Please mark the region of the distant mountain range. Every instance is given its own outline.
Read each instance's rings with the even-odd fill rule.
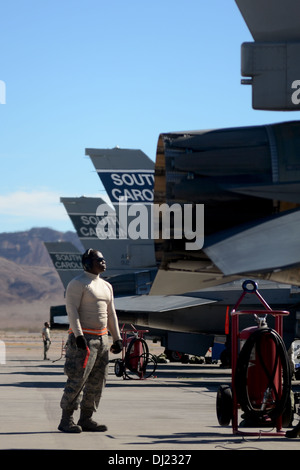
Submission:
[[[81,250],[84,250],[76,233],[71,231],[65,232],[61,232],[48,228],[33,228],[27,231],[21,232],[0,233],[0,256],[6,259],[14,262],[18,264],[22,264],[32,266],[53,266],[47,251],[43,243],[44,242],[67,241],[72,243]]]
[[[46,228],[33,228],[29,230],[22,232],[0,233],[0,298],[1,304],[18,303],[23,303],[46,300],[63,296],[64,290],[63,286],[43,242],[68,241],[74,244],[77,248],[83,252],[83,248],[77,235],[75,232],[61,232]]]

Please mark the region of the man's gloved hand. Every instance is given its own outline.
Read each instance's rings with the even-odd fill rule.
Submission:
[[[122,340],[118,340],[114,342],[111,347],[110,350],[112,353],[117,354],[121,352],[122,350]]]
[[[78,349],[85,350],[87,349],[87,342],[84,336],[83,335],[79,335],[81,336],[76,337],[76,344],[78,348]]]

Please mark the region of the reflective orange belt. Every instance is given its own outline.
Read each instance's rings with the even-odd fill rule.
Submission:
[[[83,333],[89,334],[91,335],[100,336],[108,334],[107,326],[102,329],[94,329],[82,328]],[[72,329],[69,329],[68,332],[70,334],[72,333]]]

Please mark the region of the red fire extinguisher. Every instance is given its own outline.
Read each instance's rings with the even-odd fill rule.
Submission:
[[[256,409],[261,411],[273,409],[280,392],[280,361],[279,361],[275,343],[272,338],[268,328],[264,331],[260,331],[260,339],[254,343],[250,352],[247,369],[247,390],[249,401],[254,410]],[[258,338],[258,331],[259,327],[253,327],[243,329],[240,333],[240,339],[242,343],[249,339],[251,335],[256,333]]]
[[[242,285],[243,291],[231,312],[231,350],[232,382],[231,387],[227,385],[220,385],[217,396],[217,417],[221,425],[228,425],[232,420],[232,428],[234,433],[249,435],[270,435],[270,430],[266,434],[261,431],[252,433],[248,431],[244,432],[238,429],[238,409],[242,410],[243,427],[249,427],[273,424],[276,429],[275,435],[283,435],[282,426],[291,422],[293,418],[293,400],[291,386],[291,374],[288,355],[282,336],[283,330],[283,317],[289,315],[289,311],[281,310],[273,310],[257,290],[257,283],[251,280],[245,280]],[[254,294],[265,309],[239,309],[240,305],[247,294]],[[258,326],[239,331],[239,319],[240,315],[248,315],[254,318]],[[274,317],[275,329],[269,328],[266,319],[268,315]],[[244,343],[241,348],[237,347],[239,343]],[[227,308],[227,315],[229,318],[229,312]]]
[[[125,356],[125,365],[130,371],[136,373],[141,379],[144,376],[148,361],[149,355],[149,351],[147,343],[143,339],[139,338],[133,338],[129,343]]]
[[[238,401],[242,409],[245,413],[245,418],[251,421],[267,422],[273,419],[284,409],[285,401],[282,396],[282,379],[281,381],[282,367],[286,361],[283,360],[282,347],[277,347],[282,344],[282,340],[275,330],[265,326],[253,327],[240,331],[240,339],[243,344],[238,358],[236,370],[236,388]]]

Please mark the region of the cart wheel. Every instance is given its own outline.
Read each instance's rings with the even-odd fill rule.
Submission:
[[[165,349],[164,353],[168,359],[172,362],[180,362],[183,356],[183,354],[179,352],[178,351]]]
[[[229,425],[232,418],[233,410],[233,406],[232,393],[231,389],[229,385],[221,385],[218,390],[217,394],[217,398],[216,407],[218,421],[221,426],[225,426]]]
[[[124,372],[124,364],[122,360],[121,359],[117,359],[115,362],[114,370],[117,377],[122,377]]]

